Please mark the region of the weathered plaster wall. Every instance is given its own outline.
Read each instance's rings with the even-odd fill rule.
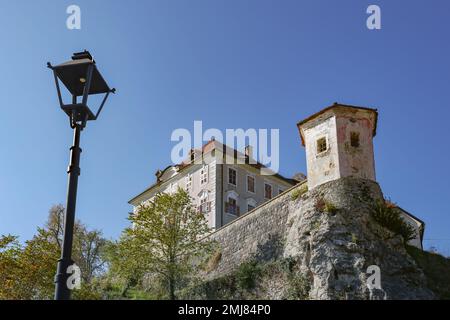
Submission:
[[[342,112],[337,109],[336,113],[337,135],[337,139],[339,155],[339,165],[340,177],[353,176],[373,180],[375,181],[375,168],[374,161],[373,138],[373,112],[355,110]],[[351,132],[359,133],[359,147],[351,146]]]
[[[304,130],[307,166],[308,186],[311,189],[325,182],[337,179],[340,177],[339,166],[339,160],[338,145],[336,133],[336,118],[332,112],[327,112],[314,121]],[[328,147],[327,151],[317,154],[317,140],[324,137],[326,138]]]
[[[375,181],[375,172],[373,142],[374,127],[376,126],[376,114],[373,110],[369,110],[353,108],[340,108],[336,107],[323,113],[301,125],[301,129],[303,133],[306,151],[308,184],[310,190],[321,184],[344,177],[351,176],[358,177]],[[328,149],[322,152],[318,152],[318,140],[325,137]],[[359,146],[351,146],[351,132],[359,135]]]

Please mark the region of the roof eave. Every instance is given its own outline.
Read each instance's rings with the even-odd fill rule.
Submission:
[[[305,146],[305,141],[301,128],[304,124],[314,119],[320,115],[335,108],[343,107],[344,108],[348,108],[359,109],[373,112],[375,115],[373,132],[373,136],[377,135],[376,134],[377,125],[378,119],[378,110],[374,108],[364,107],[352,105],[337,103],[337,102],[319,111],[303,120],[302,120],[297,123],[297,128],[298,128],[302,143],[302,146]]]

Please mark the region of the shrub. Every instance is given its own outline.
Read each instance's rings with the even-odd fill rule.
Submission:
[[[394,233],[403,237],[405,243],[412,239],[416,237],[416,233],[413,227],[403,220],[400,213],[392,203],[383,201],[376,201],[371,210],[372,216],[380,225],[386,228]]]
[[[294,201],[298,199],[301,195],[301,191],[300,189],[296,189],[292,191],[291,196],[291,200]]]
[[[311,288],[311,284],[310,282],[304,275],[300,274],[290,274],[288,280],[288,284],[289,284],[287,292],[287,297],[288,299],[297,300],[305,300],[309,298],[309,292]]]
[[[314,205],[316,210],[323,212],[325,207],[325,200],[322,198],[318,199],[315,203],[315,205]]]
[[[256,260],[252,260],[243,263],[240,265],[236,273],[237,286],[242,289],[246,290],[250,290],[254,288],[256,284],[256,281],[259,277],[261,273],[261,267]]]
[[[338,211],[337,207],[332,203],[327,201],[322,198],[320,198],[315,204],[315,208],[320,211],[323,212],[334,214],[335,213]]]
[[[293,191],[291,194],[291,200],[296,200],[308,191],[308,187],[306,183],[303,184],[294,190]]]
[[[338,211],[337,207],[333,204],[329,202],[325,202],[324,212],[325,210],[325,212],[333,214],[337,212]]]
[[[217,268],[218,265],[222,257],[222,253],[220,249],[218,249],[213,253],[207,262],[205,268],[203,269],[207,272],[210,272]]]

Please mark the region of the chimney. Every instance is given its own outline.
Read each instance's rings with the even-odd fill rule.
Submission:
[[[245,156],[249,158],[250,159],[252,159],[254,155],[253,154],[253,147],[251,145],[247,145],[245,148]]]
[[[155,173],[157,183],[158,182],[159,182],[161,181],[160,176],[161,178],[162,171],[158,169]]]
[[[294,180],[298,182],[302,182],[306,180],[307,178],[305,174],[301,173],[297,173],[291,178]]]

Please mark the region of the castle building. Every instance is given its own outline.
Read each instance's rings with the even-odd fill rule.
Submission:
[[[290,179],[275,173],[271,175],[261,175],[261,169],[265,167],[253,159],[252,148],[248,146],[243,154],[215,140],[208,141],[200,150],[192,150],[189,158],[179,164],[169,166],[161,171],[157,170],[155,183],[129,201],[135,212],[141,204],[151,200],[159,192],[175,192],[179,187],[185,189],[192,198],[199,211],[205,214],[210,228],[215,229],[221,228],[241,216],[253,211],[275,197],[299,183],[307,183],[309,191],[326,182],[350,176],[376,181],[373,140],[376,134],[378,114],[376,109],[340,104],[336,103],[297,123],[302,143],[306,150],[307,176],[299,174]],[[416,237],[408,243],[421,249],[425,226],[424,222],[405,210],[395,205],[401,216],[416,232]],[[229,161],[229,155],[232,155],[233,161]]]
[[[141,203],[151,200],[158,192],[174,192],[180,187],[187,191],[198,210],[206,215],[209,227],[215,229],[222,227],[242,215],[252,210],[295,185],[298,181],[286,178],[278,174],[268,175],[261,175],[260,171],[264,166],[253,159],[251,146],[246,148],[246,154],[241,153],[215,140],[211,140],[199,150],[192,150],[190,157],[181,164],[169,166],[163,170],[156,172],[156,182],[144,191],[129,201],[136,211]],[[230,162],[229,155],[234,157]],[[238,158],[244,160],[238,162]]]

